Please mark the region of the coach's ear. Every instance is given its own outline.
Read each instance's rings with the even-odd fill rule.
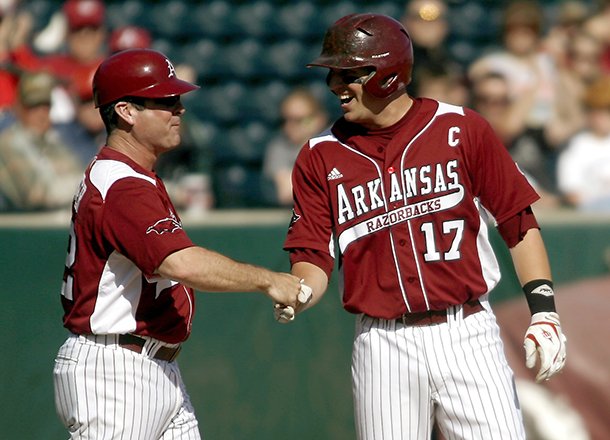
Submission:
[[[135,114],[137,113],[137,109],[130,103],[126,101],[119,101],[114,105],[114,109],[117,115],[128,124],[131,126],[133,126],[135,122]]]

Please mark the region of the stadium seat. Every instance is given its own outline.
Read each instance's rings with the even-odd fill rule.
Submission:
[[[270,132],[265,124],[259,121],[245,121],[240,124],[232,126],[224,132],[224,151],[215,151],[216,162],[221,163],[236,163],[247,164],[251,166],[259,166],[262,162],[264,152],[271,136]]]
[[[33,0],[28,2],[27,9],[31,15],[33,28],[35,32],[42,30],[49,22],[49,20],[54,12],[58,9],[56,5],[48,1],[40,0]],[[2,8],[9,6],[0,5],[0,11]],[[2,13],[0,12],[0,22],[2,19]],[[12,2],[7,2],[5,3],[9,4]],[[4,2],[0,2],[1,5]]]
[[[310,61],[307,57],[304,47],[301,42],[295,39],[288,39],[275,44],[271,45],[264,50],[265,56],[264,62],[265,64],[265,69],[269,74],[278,76],[290,80],[291,78],[302,74],[306,63]]]
[[[190,64],[197,72],[199,77],[206,81],[212,78],[217,78],[222,74],[218,71],[221,70],[221,66],[218,66],[218,60],[222,58],[219,55],[219,44],[213,39],[206,38],[202,39],[196,39],[195,41],[184,44],[181,49],[177,52],[176,56],[177,62]]]
[[[469,65],[478,56],[482,53],[482,49],[474,44],[468,39],[457,38],[453,38],[448,45],[448,50],[452,57],[459,63],[464,66]]]
[[[185,29],[184,32],[192,36],[192,38],[221,38],[230,37],[236,32],[233,16],[233,6],[230,1],[220,0],[214,0],[210,2],[191,3],[188,14],[183,24]]]
[[[178,0],[171,0],[169,1],[152,4],[147,7],[146,15],[148,15],[150,24],[150,29],[154,31],[155,35],[167,38],[177,38],[188,33],[184,25],[186,18],[190,12],[190,9],[184,1]]]
[[[200,99],[192,103],[192,110],[201,118],[207,120],[214,120],[221,124],[233,123],[239,120],[241,105],[245,97],[246,93],[244,86],[239,82],[231,81],[217,85],[213,85],[201,84],[204,86],[198,91]]]
[[[489,13],[490,11],[483,8],[481,4],[477,2],[470,1],[458,6],[452,7],[449,17],[451,30],[453,34],[460,38],[467,38],[465,39],[475,38],[485,26],[484,21],[492,21]]]
[[[317,36],[324,30],[320,20],[319,9],[314,3],[307,1],[298,1],[298,2],[282,5],[277,12],[277,16],[278,26],[283,34],[289,37],[298,38]]]
[[[127,0],[123,2],[114,2],[106,4],[106,20],[110,29],[114,29],[120,27],[128,25],[134,25],[143,27],[152,31],[148,14],[144,12],[145,6],[143,0]]]
[[[288,92],[289,88],[285,81],[277,79],[267,81],[260,85],[249,87],[246,98],[243,103],[244,106],[242,116],[247,115],[258,118],[268,124],[273,125],[279,121],[280,117],[280,113],[279,109],[281,101]]]
[[[370,12],[387,15],[396,19],[400,19],[402,15],[404,7],[403,2],[398,2],[400,3],[389,1],[385,1],[377,3],[373,3],[366,7],[362,12]]]
[[[269,130],[265,124],[259,121],[249,121],[249,122],[226,124],[218,126],[216,130],[209,132],[212,136],[208,143],[213,155],[215,167],[225,167],[237,164],[252,167],[261,167],[262,162],[265,150],[274,132]]]
[[[276,24],[275,15],[275,11],[273,5],[267,1],[263,0],[256,1],[235,7],[234,22],[235,33],[246,36],[260,38],[277,35],[280,30]]]
[[[256,207],[265,207],[272,206],[275,199],[274,190],[272,182],[263,176],[258,166],[248,166],[240,164],[233,164],[225,166],[218,166],[213,169],[213,184],[216,201],[216,207],[222,209],[233,208]]]
[[[263,65],[264,53],[263,46],[260,40],[253,38],[246,38],[238,41],[238,42],[227,45],[223,51],[222,56],[223,66],[218,67],[223,70],[226,75],[232,75],[244,79],[262,74],[260,71]]]
[[[367,12],[368,8],[364,8],[351,1],[345,0],[342,1],[329,3],[327,6],[322,7],[320,11],[321,17],[321,29],[318,31],[322,31],[325,29],[337,20],[342,17],[349,14],[363,12]]]

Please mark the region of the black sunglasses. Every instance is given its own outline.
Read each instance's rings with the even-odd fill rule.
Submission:
[[[366,71],[362,71],[358,72],[353,70],[330,70],[327,75],[326,80],[327,84],[330,84],[331,77],[338,77],[343,84],[363,84],[371,77],[375,70]]]
[[[180,101],[180,95],[176,95],[172,96],[159,98],[157,98],[130,97],[127,101],[143,106],[156,107],[164,107],[171,108],[176,106]]]

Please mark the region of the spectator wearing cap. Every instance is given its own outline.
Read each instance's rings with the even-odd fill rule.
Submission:
[[[115,53],[123,50],[137,48],[149,48],[152,43],[152,38],[150,32],[146,29],[138,26],[130,25],[126,25],[113,30],[110,36],[108,44],[110,53]]]
[[[51,93],[56,84],[56,79],[47,72],[23,73],[18,84],[18,98],[14,109],[16,121],[0,134],[0,211],[28,211],[67,208],[70,204],[75,189],[82,176],[84,168],[61,141],[52,126],[50,115]]]
[[[610,212],[610,76],[603,76],[593,83],[586,91],[584,101],[586,120],[586,129],[574,136],[559,156],[558,167],[558,185],[567,203],[571,206],[581,211],[597,211]]]
[[[17,42],[11,53],[12,62],[20,69],[30,71],[37,71],[42,70],[50,72],[60,80],[63,87],[55,92],[53,98],[52,118],[56,122],[67,121],[74,118],[74,109],[69,94],[76,93],[79,78],[91,77],[106,54],[106,45],[107,31],[105,25],[105,6],[101,0],[66,0],[61,10],[65,18],[66,28],[66,34],[65,47],[59,52],[43,56],[39,56],[26,41]]]

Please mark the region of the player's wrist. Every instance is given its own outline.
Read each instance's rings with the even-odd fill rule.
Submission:
[[[559,316],[556,312],[536,312],[531,317],[531,324],[545,323],[550,324],[556,325],[560,325]]]
[[[522,288],[526,298],[531,315],[535,315],[536,313],[547,312],[551,312],[556,313],[555,299],[554,298],[553,281],[546,279],[537,279],[527,282]]]

